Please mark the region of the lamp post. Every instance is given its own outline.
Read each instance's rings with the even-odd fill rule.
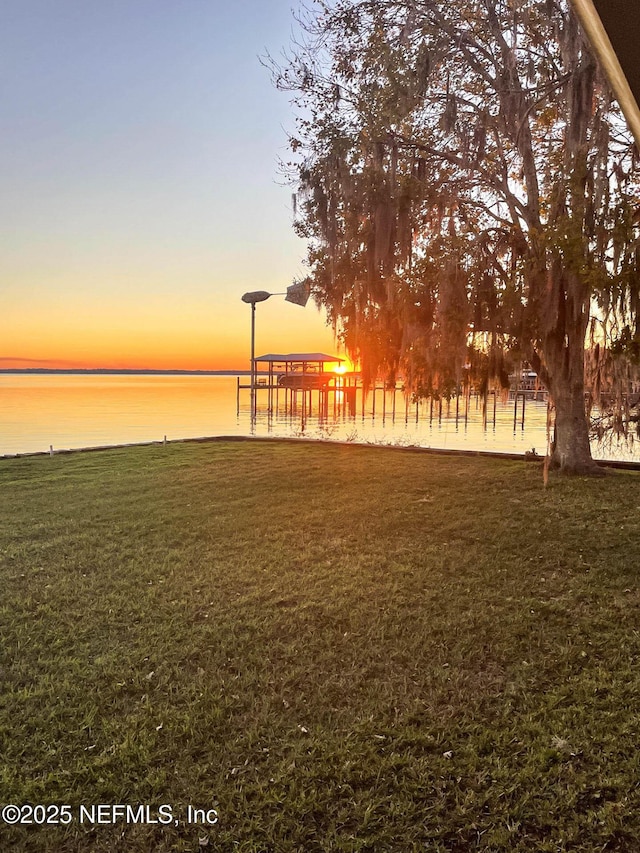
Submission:
[[[255,311],[256,303],[265,301],[273,295],[285,295],[285,300],[304,307],[308,300],[310,293],[310,285],[306,282],[297,282],[287,288],[286,292],[278,293],[272,293],[264,291],[247,292],[241,297],[243,302],[251,305],[251,421],[255,423],[256,413],[256,377],[255,354]]]

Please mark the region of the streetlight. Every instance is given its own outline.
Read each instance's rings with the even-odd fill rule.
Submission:
[[[304,307],[310,297],[310,286],[308,282],[297,282],[287,288],[286,292],[274,293],[263,291],[247,292],[241,297],[243,302],[251,305],[251,419],[254,420],[256,416],[256,380],[255,357],[255,309],[256,303],[265,301],[273,295],[285,295],[285,300]]]

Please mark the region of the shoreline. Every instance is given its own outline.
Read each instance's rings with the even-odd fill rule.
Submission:
[[[43,456],[55,456],[144,447],[162,447],[172,444],[230,442],[281,443],[289,443],[349,447],[422,453],[441,456],[468,457],[480,457],[532,463],[543,463],[545,457],[538,454],[534,456],[500,451],[468,450],[453,448],[442,448],[422,447],[415,445],[403,445],[383,444],[338,440],[315,439],[296,437],[229,435],[220,435],[173,439],[169,439],[75,448],[66,448],[10,454],[0,454],[0,462],[10,460]],[[595,459],[596,464],[601,467],[622,470],[640,472],[640,462],[621,460],[603,460]]]

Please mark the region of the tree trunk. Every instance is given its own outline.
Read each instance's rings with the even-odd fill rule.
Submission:
[[[585,338],[588,321],[588,296],[578,274],[562,269],[557,262],[549,271],[546,293],[547,301],[546,309],[547,321],[540,353],[541,377],[548,390],[555,409],[555,429],[549,466],[567,474],[596,475],[604,473],[592,458],[589,440],[589,424],[585,404],[584,360]]]
[[[597,475],[603,473],[601,468],[593,461],[590,448],[587,416],[585,412],[584,383],[578,387],[577,383],[570,386],[561,381],[552,383],[555,390],[551,392],[552,400],[555,406],[555,432],[551,455],[550,466],[565,474]]]

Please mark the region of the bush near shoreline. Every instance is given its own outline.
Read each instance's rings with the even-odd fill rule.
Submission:
[[[0,826],[0,850],[15,851],[233,851],[287,853],[326,851],[631,851],[640,849],[640,627],[640,475],[616,471],[599,480],[552,478],[544,490],[539,465],[493,459],[446,457],[354,446],[223,442],[129,448],[86,454],[2,460],[0,534],[0,804],[70,805],[69,825]],[[149,805],[142,824],[109,812],[107,822],[91,822],[78,810],[97,804]]]

